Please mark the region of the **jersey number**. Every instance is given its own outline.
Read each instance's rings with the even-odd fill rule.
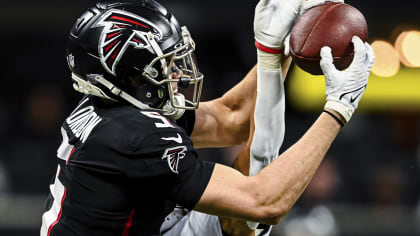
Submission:
[[[162,122],[156,122],[154,123],[157,128],[175,128],[175,126],[171,124],[169,120],[167,118],[156,112],[150,112],[142,111],[141,113],[146,116],[154,119],[158,119]]]
[[[65,163],[68,164],[70,157],[73,153],[75,149],[74,150],[74,145],[69,144],[69,139],[67,133],[64,128],[61,128],[61,132],[63,137],[63,140],[60,146],[57,151],[57,157],[67,162]]]

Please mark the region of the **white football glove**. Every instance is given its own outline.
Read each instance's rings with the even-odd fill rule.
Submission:
[[[326,79],[326,99],[327,101],[324,108],[333,110],[341,114],[344,119],[348,122],[356,109],[366,88],[371,68],[372,68],[375,58],[373,50],[368,43],[363,43],[359,37],[354,36],[352,40],[355,52],[354,58],[350,66],[346,70],[342,71],[337,70],[334,65],[331,50],[328,46],[321,49],[321,60],[320,65]]]
[[[276,49],[278,50],[283,47],[283,42],[285,38],[288,34],[296,19],[300,12],[303,0],[260,0],[256,7],[255,11],[254,24],[254,31],[255,35],[256,43],[269,48],[270,49]]]

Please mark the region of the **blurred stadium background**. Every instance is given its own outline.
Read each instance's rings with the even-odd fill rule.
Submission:
[[[360,9],[366,16],[369,26],[369,40],[374,46],[377,58],[372,77],[359,111],[352,120],[343,130],[329,152],[318,173],[296,206],[283,222],[275,227],[272,235],[297,236],[407,236],[420,235],[420,2],[411,0],[390,1],[370,0],[350,0],[345,1]],[[0,235],[13,235],[17,236],[38,235],[43,207],[50,179],[56,171],[55,152],[61,140],[59,128],[62,121],[82,96],[72,90],[69,73],[64,56],[67,34],[78,16],[95,1],[78,0],[70,1],[32,1],[24,0],[4,2],[1,7],[1,48],[4,53],[0,59],[2,84],[0,96]],[[239,81],[256,62],[252,25],[254,8],[257,1],[223,0],[204,1],[182,0],[177,1],[161,0],[175,14],[180,22],[188,26],[198,46],[197,53],[201,70],[206,76],[203,95],[205,100],[218,97]],[[311,76],[294,67],[287,80],[288,102],[286,116],[287,128],[284,149],[297,141],[318,115],[324,99],[323,79]],[[229,164],[241,147],[201,150],[200,154],[205,158]]]

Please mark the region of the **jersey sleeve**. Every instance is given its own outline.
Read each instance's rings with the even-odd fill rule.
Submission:
[[[184,129],[176,126],[161,128],[155,128],[153,123],[148,125],[149,129],[144,128],[142,138],[133,139],[131,145],[133,148],[133,152],[127,160],[126,169],[127,175],[141,186],[141,184],[146,182],[153,183],[154,189],[148,193],[166,196],[167,199],[192,210],[201,197],[211,177],[214,167],[214,163],[204,161],[198,159],[198,155],[194,149],[192,142]]]
[[[200,199],[206,188],[210,180],[214,167],[214,163],[209,162],[196,159],[196,153],[191,153],[192,156],[186,160],[188,163],[182,166],[176,178],[177,179],[175,185],[171,189],[170,195],[173,200],[184,207],[192,210],[197,203]]]

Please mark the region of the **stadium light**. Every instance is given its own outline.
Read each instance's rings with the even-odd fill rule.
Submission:
[[[375,62],[372,69],[372,73],[378,76],[383,77],[391,77],[397,74],[400,68],[400,58],[398,52],[394,49],[393,45],[388,42],[381,40],[376,40],[371,45],[375,53]]]
[[[412,30],[414,31],[406,31],[401,33],[398,37],[395,43],[395,48],[397,51],[400,57],[401,61],[405,66],[413,68],[417,68],[420,67],[420,31],[416,31]]]

